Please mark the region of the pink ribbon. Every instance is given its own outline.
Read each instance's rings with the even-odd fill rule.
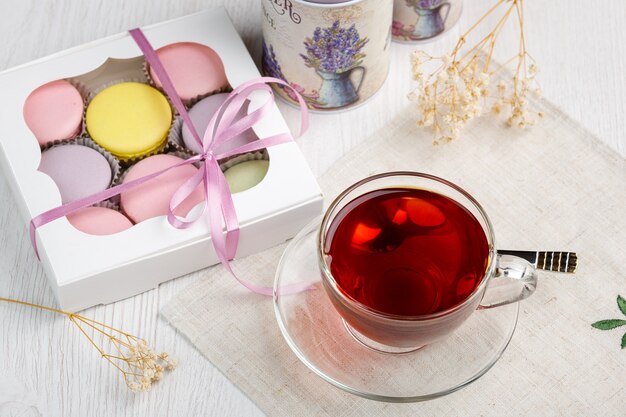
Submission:
[[[233,91],[211,119],[203,137],[198,134],[184,106],[158,56],[141,30],[135,28],[129,32],[143,53],[146,60],[160,81],[165,92],[191,132],[194,138],[202,147],[202,153],[163,170],[52,209],[33,218],[30,223],[30,239],[38,259],[39,257],[36,241],[36,229],[59,218],[107,199],[138,186],[180,166],[201,162],[201,168],[172,195],[167,216],[168,222],[177,229],[184,229],[190,227],[203,215],[208,215],[212,243],[220,263],[244,286],[255,293],[272,296],[273,288],[260,286],[246,281],[237,276],[229,262],[235,255],[239,238],[239,226],[231,192],[218,163],[222,159],[235,155],[254,151],[289,142],[293,139],[289,133],[283,133],[265,138],[237,147],[228,147],[232,140],[264,118],[274,105],[274,94],[268,83],[276,83],[291,89],[298,100],[302,116],[299,137],[308,129],[308,111],[304,99],[287,83],[277,78],[263,77],[243,83]],[[201,213],[193,220],[182,220],[176,217],[173,212],[201,183],[203,186],[205,198]],[[259,109],[238,120],[234,119],[250,95],[256,91],[266,91],[270,97]],[[280,289],[282,293],[298,292],[310,287],[305,284],[298,284]],[[218,149],[225,149],[218,153]]]

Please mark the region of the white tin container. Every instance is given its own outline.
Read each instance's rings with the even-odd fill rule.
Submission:
[[[306,99],[311,110],[330,111],[350,108],[361,104],[376,93],[385,82],[389,68],[393,0],[355,0],[338,3],[318,3],[301,0],[262,0],[263,12],[263,71],[265,75],[282,78],[296,88]],[[288,90],[281,88],[275,88],[278,94],[286,100],[295,103]]]

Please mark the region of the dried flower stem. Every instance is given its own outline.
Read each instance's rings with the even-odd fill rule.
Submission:
[[[417,85],[415,89],[409,93],[409,99],[416,103],[419,112],[418,125],[422,127],[432,127],[437,136],[436,142],[449,141],[458,137],[461,129],[467,122],[482,114],[482,105],[492,100],[491,109],[494,113],[501,113],[504,107],[511,109],[506,123],[510,126],[516,125],[523,128],[536,122],[528,113],[526,98],[529,92],[540,94],[539,88],[530,88],[536,84],[535,77],[538,70],[534,60],[527,51],[524,30],[524,19],[523,0],[497,0],[495,4],[483,15],[460,37],[451,53],[441,57],[434,57],[422,51],[415,51],[411,57],[412,73]],[[520,38],[517,54],[504,64],[492,69],[492,58],[500,33],[510,20],[513,14],[518,18],[514,19],[519,26]],[[488,34],[468,50],[464,51],[468,36],[478,28],[487,18],[503,7],[504,12]],[[490,91],[490,79],[496,74],[516,61],[512,85],[512,92],[507,95],[507,84],[503,81],[499,82],[494,91]],[[422,65],[431,61],[442,62],[432,73],[425,75]],[[543,113],[536,113],[541,118]]]
[[[76,326],[103,358],[122,373],[126,384],[132,392],[148,391],[154,383],[160,380],[165,370],[172,371],[177,365],[177,361],[166,352],[157,355],[147,344],[145,340],[132,335],[97,321],[72,313],[27,302],[0,297],[0,301],[12,303],[35,308],[67,316],[70,321]],[[113,353],[107,353],[104,347],[99,346],[87,332],[89,328],[93,331],[109,341],[113,348]]]

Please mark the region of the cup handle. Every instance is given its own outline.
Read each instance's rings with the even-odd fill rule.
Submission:
[[[523,258],[510,255],[504,255],[498,254],[496,260],[496,268],[494,276],[489,281],[483,298],[478,308],[483,309],[491,308],[500,306],[523,300],[533,294],[536,288],[538,279],[535,267]]]

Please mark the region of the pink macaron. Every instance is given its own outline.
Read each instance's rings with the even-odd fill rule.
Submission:
[[[40,86],[27,97],[23,109],[23,116],[27,125],[41,145],[58,140],[71,139],[80,134],[84,107],[81,95],[73,85],[64,80],[58,80]]]
[[[191,177],[197,172],[197,168],[190,164],[175,168],[132,189],[125,191],[121,194],[121,205],[123,210],[132,221],[137,223],[150,218],[167,215],[171,198],[178,189]],[[185,160],[172,155],[162,154],[149,157],[132,166],[125,176],[123,184],[173,166]],[[200,184],[193,193],[179,205],[174,214],[178,216],[186,216],[192,208],[204,200],[204,192]]]
[[[88,207],[67,215],[68,221],[77,229],[85,233],[93,235],[109,235],[121,232],[133,226],[129,219],[119,212],[111,209],[100,207]]]
[[[228,83],[222,61],[218,54],[212,49],[205,45],[191,42],[181,42],[167,45],[158,49],[157,54],[181,99],[187,103],[193,99],[227,87]],[[162,88],[162,84],[151,67],[149,68],[150,76],[158,88]]]

